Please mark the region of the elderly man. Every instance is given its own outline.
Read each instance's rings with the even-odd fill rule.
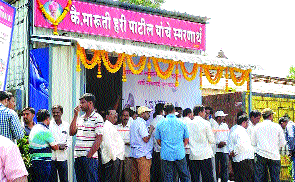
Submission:
[[[262,116],[264,120],[262,123],[258,123],[254,128],[253,141],[253,145],[256,149],[255,162],[255,181],[263,181],[266,177],[264,172],[267,167],[270,173],[271,181],[280,181],[280,155],[279,151],[281,147],[283,147],[286,143],[284,134],[283,130],[279,124],[273,123],[274,113],[271,109],[267,108],[262,111]]]
[[[75,164],[74,164],[76,175],[77,181],[90,182],[96,182],[100,181],[101,177],[99,174],[99,170],[101,167],[101,161],[98,161],[98,152],[97,152],[100,147],[102,141],[103,133],[103,118],[96,112],[94,107],[95,101],[95,96],[90,93],[86,93],[79,99],[81,104],[74,109],[74,117],[70,126],[70,136],[76,135],[77,139],[76,138],[75,155]],[[79,116],[80,109],[86,113],[80,117]]]
[[[184,146],[188,145],[189,139],[188,130],[186,125],[180,119],[175,116],[175,107],[171,104],[166,104],[165,107],[165,113],[167,114],[166,118],[162,120],[157,124],[155,137],[156,137],[158,143],[161,147],[161,165],[163,181],[166,182],[173,182],[175,178],[175,173],[179,173],[179,177],[182,182],[189,182],[190,178],[186,160],[185,155],[185,150]]]
[[[63,107],[59,105],[54,105],[51,110],[53,116],[53,120],[51,120],[49,127],[50,131],[52,132],[56,142],[57,142],[59,149],[56,151],[52,150],[52,162],[51,181],[53,182],[57,182],[58,180],[57,173],[58,173],[60,181],[61,182],[67,182],[68,180],[68,166],[67,162],[68,158],[68,147],[71,143],[71,139],[69,133],[69,123],[61,120],[61,118],[63,114]]]
[[[8,102],[7,107],[12,110],[15,110],[16,104],[14,95],[10,92],[7,92],[8,98]]]
[[[106,112],[106,120],[104,124],[103,132],[103,136],[101,146],[101,155],[103,167],[104,175],[104,181],[107,182],[119,182],[122,180],[122,176],[118,175],[120,174],[120,166],[121,162],[124,158],[125,149],[124,142],[122,138],[114,125],[117,121],[118,114],[117,114],[116,110],[110,109],[109,108]]]
[[[8,103],[8,99],[9,97],[5,91],[0,91],[0,135],[4,136],[12,140],[13,141],[20,139],[24,137],[24,132],[18,117],[16,113],[7,107]]]
[[[151,113],[152,109],[150,109],[145,106],[140,106],[137,111],[139,117],[134,121],[133,122],[130,128],[131,150],[131,156],[133,157],[132,166],[133,170],[132,177],[132,181],[146,182],[150,182],[150,173],[152,153],[153,146],[152,133],[154,129],[155,128],[151,126],[149,127],[147,123],[147,122],[150,116],[150,111]]]
[[[227,182],[229,177],[228,166],[229,160],[227,143],[229,135],[229,130],[228,126],[225,121],[225,117],[228,115],[223,112],[224,111],[217,111],[215,114],[215,118],[218,124],[218,128],[216,130],[216,136],[215,134],[216,139],[216,143],[217,147],[216,152],[215,159],[216,175],[218,180],[218,176],[222,177],[221,178],[221,182]],[[220,169],[219,171],[219,167],[220,165]]]
[[[125,156],[122,167],[124,169],[121,169],[121,173],[123,173],[123,181],[127,182],[131,182],[131,168],[132,160],[130,156],[130,150],[131,152],[130,143],[130,127],[128,122],[130,118],[130,109],[125,109],[121,112],[120,117],[121,123],[117,125],[117,129],[123,140],[125,144]]]
[[[35,116],[35,109],[31,107],[27,107],[23,109],[21,114],[22,114],[23,119],[24,123],[24,128],[26,137],[27,136],[29,136],[30,132],[35,124],[35,123],[33,119]]]

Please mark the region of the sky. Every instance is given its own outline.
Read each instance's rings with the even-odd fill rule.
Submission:
[[[283,0],[279,1],[275,0],[249,0],[245,1],[229,0],[167,0],[160,8],[172,11],[177,11],[183,13],[187,13],[192,15],[210,18],[206,27],[206,53],[210,56],[217,56],[218,51],[222,49],[227,57],[232,61],[242,63],[259,65],[263,68],[252,73],[269,76],[278,77],[286,77],[289,73],[290,66],[295,66],[295,0]]]

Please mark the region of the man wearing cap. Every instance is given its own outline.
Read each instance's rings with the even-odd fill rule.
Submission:
[[[229,115],[220,110],[215,113],[215,118],[218,124],[218,125],[215,136],[216,140],[216,144],[217,146],[215,159],[216,173],[216,178],[218,179],[219,175],[221,178],[221,182],[227,182],[229,177],[228,166],[229,161],[227,141],[228,141],[229,134],[229,130],[228,126],[225,121],[225,116]],[[220,166],[220,170],[219,169]]]
[[[130,133],[131,155],[132,159],[133,157],[132,164],[132,181],[146,182],[150,182],[150,173],[151,163],[153,144],[153,140],[151,139],[154,128],[153,126],[148,126],[147,122],[150,116],[150,111],[151,113],[152,109],[150,109],[145,106],[140,106],[137,111],[139,117],[135,120],[133,122],[130,127]]]
[[[284,133],[282,129],[279,124],[272,122],[274,113],[271,109],[267,108],[262,111],[262,116],[264,120],[262,123],[258,123],[254,128],[253,141],[253,145],[256,149],[255,160],[255,181],[263,181],[266,177],[264,172],[267,167],[270,173],[271,181],[280,181],[280,155],[279,151],[281,147],[283,147],[286,143]]]

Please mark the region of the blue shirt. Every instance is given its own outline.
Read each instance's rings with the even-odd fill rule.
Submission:
[[[166,118],[162,120],[157,124],[156,129],[155,137],[157,140],[161,140],[161,157],[163,160],[172,161],[181,160],[185,157],[185,153],[184,142],[183,140],[189,138],[189,135],[187,127],[184,123],[173,114],[171,114],[166,116]]]
[[[146,157],[147,159],[151,159],[152,157],[153,142],[152,137],[146,144],[143,140],[143,138],[148,136],[149,135],[148,131],[149,129],[146,124],[146,121],[143,119],[139,117],[131,124],[130,129],[130,136],[131,152],[130,156],[136,158]]]
[[[24,131],[22,127],[18,117],[16,113],[13,111],[9,109],[2,104],[0,104],[0,135],[4,136],[8,138],[13,141],[16,139],[16,140],[20,139],[24,137]]]

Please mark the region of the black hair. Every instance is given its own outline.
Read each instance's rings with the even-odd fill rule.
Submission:
[[[261,116],[261,112],[257,111],[259,110],[254,110],[252,111],[251,111],[249,116],[250,118],[254,117],[255,118],[259,116]]]
[[[54,109],[58,109],[62,112],[60,113],[63,113],[63,107],[59,105],[54,105],[53,107],[52,105],[51,111]]]
[[[212,107],[208,106],[207,107],[206,105],[205,110],[210,110],[210,114],[213,115],[213,111]]]
[[[182,110],[182,107],[175,107],[176,112],[177,111]]]
[[[6,92],[8,96],[8,100],[11,100],[9,99],[14,98],[14,95],[10,92],[6,91],[8,92]]]
[[[154,119],[157,115],[161,115],[160,114],[164,109],[164,104],[162,103],[158,103],[159,104],[156,104],[155,108],[155,112],[154,112],[153,117]]]
[[[96,100],[95,96],[91,93],[85,93],[84,96],[83,94],[79,100],[85,99],[87,102],[91,102],[90,101],[94,103],[92,104],[94,104]]]
[[[281,117],[279,120],[279,123],[280,125],[285,122],[288,122],[290,120],[288,118],[284,116],[285,117]]]
[[[37,114],[37,122],[44,122],[46,119],[50,118],[50,114],[48,110],[44,109],[42,109],[38,111]]]
[[[110,113],[109,111],[114,110],[116,110],[110,107],[105,111],[106,115],[106,116],[111,114]]]
[[[36,113],[34,108],[30,107],[27,107],[23,109],[21,113],[22,115],[23,113],[23,112],[27,110],[31,112],[33,114],[35,114]]]
[[[202,105],[198,105],[196,106],[195,106],[193,110],[194,116],[198,116],[199,113],[205,110],[205,107]]]
[[[237,114],[237,118],[238,118],[243,115],[247,115],[248,114],[244,111],[239,111]]]
[[[248,121],[250,119],[246,116],[248,115],[242,115],[238,117],[237,122],[238,125],[241,125],[244,121]]]
[[[10,97],[8,95],[7,92],[4,91],[0,91],[0,101],[2,101]]]
[[[189,115],[191,112],[192,114],[192,110],[189,108],[187,108],[183,110],[183,117],[185,117]]]
[[[175,109],[176,108],[172,105],[174,104],[166,104],[164,108],[166,115],[171,114]]]

